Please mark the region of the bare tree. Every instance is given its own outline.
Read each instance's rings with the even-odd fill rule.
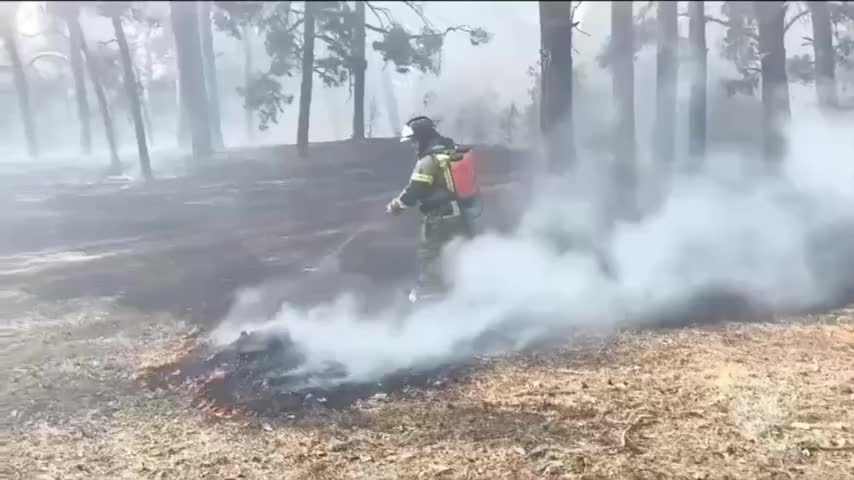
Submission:
[[[119,158],[113,120],[110,111],[99,70],[91,53],[79,22],[79,8],[72,2],[63,3],[62,15],[66,22],[71,36],[76,36],[79,40],[79,44],[91,80],[98,104],[104,127],[104,131],[110,154],[110,173],[115,174],[121,173],[122,169],[121,163]]]
[[[299,109],[297,139],[297,148],[301,157],[307,157],[308,152],[310,113],[314,68],[314,55],[316,12],[317,4],[313,2],[306,2],[305,6],[304,19],[302,60],[302,77],[299,102]]]
[[[689,31],[692,63],[694,68],[691,81],[690,98],[689,129],[689,153],[691,157],[691,166],[695,167],[702,163],[706,152],[707,130],[707,59],[706,36],[705,2],[701,1],[689,2],[689,14],[690,20]]]
[[[366,56],[366,32],[365,1],[355,1],[355,13],[353,39],[353,59],[352,59],[354,98],[353,129],[353,138],[359,140],[365,138],[365,117],[364,113],[365,77],[367,67]]]
[[[816,89],[819,105],[823,110],[834,109],[838,104],[835,74],[835,54],[833,46],[832,24],[828,2],[824,1],[811,1],[807,3],[811,14],[813,34],[812,42],[814,47],[815,61]]]
[[[542,108],[543,115],[541,128],[546,140],[549,167],[554,171],[561,171],[573,163],[575,156],[574,131],[572,109],[572,89],[573,67],[572,48],[573,12],[572,2],[563,1],[539,2],[539,8],[541,31],[542,67]]]
[[[779,164],[785,156],[786,146],[784,129],[791,116],[787,73],[786,68],[786,54],[784,41],[786,8],[786,1],[753,1],[759,29],[759,55],[761,59],[762,96],[763,110],[763,152],[765,160],[771,165]]]
[[[209,109],[211,138],[214,149],[222,149],[224,146],[221,124],[216,67],[216,60],[213,45],[213,39],[211,27],[211,1],[198,1],[199,24],[202,52],[204,61],[203,64]]]
[[[29,154],[31,158],[37,158],[39,154],[39,147],[36,134],[34,118],[30,100],[29,82],[24,71],[23,64],[18,49],[16,36],[17,32],[15,21],[18,8],[18,2],[9,2],[0,20],[0,36],[4,44],[6,52],[12,64],[13,77],[23,124]]]
[[[242,42],[244,54],[244,89],[248,91],[252,83],[252,71],[253,67],[252,46],[250,36],[252,28],[245,24],[242,28]],[[244,104],[245,120],[245,125],[247,140],[251,142],[254,138],[255,132],[252,107]]]
[[[81,48],[81,40],[79,36],[79,32],[73,30],[69,31],[70,49],[69,54],[74,84],[79,126],[80,128],[80,143],[81,153],[87,155],[91,153],[91,127],[90,120],[91,114],[88,101],[88,97],[85,80],[84,63]]]
[[[172,28],[175,38],[182,105],[188,114],[191,134],[193,156],[194,160],[199,161],[209,159],[212,152],[207,92],[205,80],[197,12],[195,2],[170,2],[171,10]]]
[[[632,217],[636,212],[635,199],[636,177],[636,138],[634,92],[634,27],[632,2],[616,1],[611,3],[611,37],[612,83],[618,117],[614,140],[616,168],[615,177],[618,192],[617,207],[621,215]]]
[[[130,50],[124,30],[121,17],[122,11],[122,2],[104,2],[102,9],[111,20],[119,48],[124,75],[124,83],[126,94],[131,111],[138,150],[141,174],[145,180],[152,180],[152,175],[150,157],[148,149],[138,86],[134,67],[131,59]]]
[[[678,3],[674,1],[657,1],[658,15],[657,73],[656,108],[656,145],[657,161],[667,169],[671,168],[674,160],[675,152],[676,104],[676,94],[678,75],[677,53],[678,43]]]

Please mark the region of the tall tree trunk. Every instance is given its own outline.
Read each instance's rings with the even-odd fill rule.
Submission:
[[[297,144],[299,155],[305,158],[308,154],[309,130],[313,77],[315,33],[315,10],[318,6],[313,2],[305,2],[302,66],[302,75],[300,93],[297,140]]]
[[[176,58],[175,98],[176,109],[178,118],[177,135],[176,139],[179,147],[184,148],[190,146],[191,144],[190,124],[186,107],[183,99],[180,74]]]
[[[657,160],[667,173],[671,170],[674,161],[675,149],[676,112],[676,93],[678,77],[677,51],[678,47],[678,3],[674,1],[659,1],[657,5],[658,11],[657,77],[656,102],[656,146]]]
[[[617,108],[618,121],[614,138],[616,170],[615,174],[617,193],[617,208],[620,215],[631,219],[637,214],[636,195],[636,138],[634,92],[634,70],[633,5],[631,1],[611,2],[611,23],[612,85]]]
[[[786,142],[784,130],[791,116],[788,83],[786,68],[786,55],[784,41],[784,29],[786,9],[786,1],[757,1],[753,3],[759,25],[759,46],[761,62],[763,117],[763,156],[770,166],[774,166],[783,161],[786,151]]]
[[[212,149],[207,90],[205,84],[205,79],[199,28],[197,6],[194,2],[185,2],[171,1],[171,10],[172,28],[175,35],[181,96],[183,107],[187,112],[191,134],[193,157],[196,162],[209,159],[212,153]]]
[[[85,75],[81,48],[80,43],[79,32],[69,30],[70,49],[69,56],[70,60],[75,90],[75,94],[78,120],[80,128],[80,143],[81,153],[88,156],[91,152],[91,127],[90,120],[91,114],[88,101],[88,97],[85,80]]]
[[[17,45],[15,24],[9,18],[0,26],[2,38],[8,56],[12,64],[13,78],[18,99],[19,107],[22,118],[29,156],[32,158],[38,158],[39,154],[39,148],[36,135],[34,118],[31,106],[28,80],[25,74]]]
[[[149,90],[150,82],[148,81],[143,82],[143,74],[137,69],[135,69],[137,78],[141,89],[141,96],[140,100],[141,104],[143,120],[148,142],[153,146],[155,142],[154,141],[153,127],[152,126],[150,112],[150,95]]]
[[[67,20],[69,32],[75,32],[80,41],[80,47],[84,58],[97,100],[104,127],[105,136],[108,144],[110,155],[110,172],[114,174],[121,173],[122,168],[118,153],[117,145],[114,126],[109,107],[97,67],[90,53],[85,37],[83,33],[76,13],[69,16]]]
[[[383,92],[392,133],[398,138],[401,134],[402,123],[401,125],[398,109],[398,105],[396,97],[394,85],[387,69],[382,69]]]
[[[544,92],[541,98],[541,108],[545,114],[543,118],[545,122],[542,127],[546,142],[550,169],[556,172],[561,171],[573,163],[575,157],[574,130],[572,106],[572,90],[573,78],[571,2],[565,1],[544,2],[539,1],[539,11],[542,36],[541,41],[543,56],[542,73]]]
[[[252,80],[253,59],[252,54],[252,44],[249,36],[252,32],[251,27],[244,26],[242,30],[242,40],[244,52],[244,87],[245,91],[249,91]],[[245,121],[246,135],[249,142],[253,141],[255,137],[255,130],[253,118],[253,113],[252,109],[244,106]]]
[[[143,84],[143,100],[142,98],[143,113],[148,140],[152,146],[155,144],[154,132],[151,122],[151,114],[150,110],[151,100],[151,86],[153,79],[153,55],[151,47],[151,29],[149,26],[146,31],[144,46],[145,50],[145,72]]]
[[[134,67],[131,59],[129,46],[123,29],[121,17],[112,15],[111,20],[118,44],[124,73],[124,81],[126,94],[131,109],[138,151],[141,173],[144,179],[148,180],[152,178],[150,160],[142,114],[138,85],[134,73]]]
[[[355,2],[354,36],[353,57],[354,97],[353,132],[353,138],[358,140],[365,139],[365,85],[367,65],[366,60],[366,33],[365,2],[361,0]]]
[[[211,28],[211,1],[203,1],[198,2],[199,8],[199,26],[201,34],[201,42],[204,61],[204,68],[207,92],[209,104],[209,111],[211,123],[211,137],[214,148],[220,150],[224,148],[220,114],[218,85],[216,67],[216,60],[213,45],[213,38]]]
[[[838,105],[835,76],[835,62],[832,35],[832,28],[828,1],[811,1],[807,3],[811,12],[813,33],[813,42],[815,58],[816,82],[817,95],[820,108],[826,111],[833,109]]]
[[[690,18],[689,33],[692,56],[693,71],[690,90],[689,141],[690,168],[694,169],[703,164],[706,153],[707,131],[707,58],[706,35],[705,4],[702,0],[689,2],[689,14]]]

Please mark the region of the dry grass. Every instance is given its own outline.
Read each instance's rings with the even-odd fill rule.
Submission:
[[[128,320],[130,313],[114,311],[97,329],[85,321],[54,322],[49,332],[31,328],[13,347],[30,355],[5,357],[3,371],[12,371],[14,388],[4,388],[0,404],[7,411],[16,402],[30,403],[2,413],[12,440],[1,445],[13,479],[340,479],[480,478],[489,479],[567,478],[580,479],[854,479],[854,313],[842,312],[793,323],[624,335],[606,346],[501,360],[451,391],[425,393],[409,399],[372,400],[331,418],[299,420],[214,420],[188,408],[180,395],[134,388],[130,377],[146,356],[172,350],[169,342],[187,330],[168,318]],[[125,318],[123,327],[104,328]],[[58,388],[43,379],[60,381]]]

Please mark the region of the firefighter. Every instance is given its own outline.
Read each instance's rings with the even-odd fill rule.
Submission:
[[[409,294],[409,301],[414,302],[440,296],[447,290],[441,271],[441,256],[443,248],[456,237],[470,238],[474,232],[470,211],[472,204],[471,199],[462,197],[457,193],[462,190],[461,180],[453,178],[449,164],[462,158],[461,151],[451,139],[441,136],[437,131],[434,121],[423,115],[409,120],[402,129],[401,142],[413,142],[416,148],[416,163],[408,183],[404,190],[386,206],[386,213],[396,215],[411,207],[418,206],[422,216],[420,237],[417,249],[418,277],[416,285]]]

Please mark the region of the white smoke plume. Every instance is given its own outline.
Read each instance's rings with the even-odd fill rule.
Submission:
[[[703,174],[674,178],[667,201],[638,223],[622,224],[607,232],[597,224],[601,216],[589,190],[597,188],[588,176],[580,174],[543,189],[541,195],[532,202],[518,229],[511,235],[486,234],[452,249],[445,259],[455,288],[448,300],[407,313],[395,308],[368,316],[360,313],[354,297],[346,295],[331,303],[302,310],[285,304],[270,318],[246,318],[247,306],[258,301],[258,292],[246,291],[233,315],[212,335],[217,342],[232,342],[241,330],[286,332],[307,357],[306,369],[320,368],[332,362],[344,365],[348,381],[373,381],[401,369],[427,367],[477,353],[479,338],[496,332],[514,341],[504,347],[516,351],[541,338],[559,337],[574,327],[611,329],[619,324],[638,325],[677,310],[690,320],[700,296],[715,289],[729,292],[768,312],[787,312],[816,307],[835,300],[854,275],[849,273],[854,248],[840,227],[854,224],[854,165],[844,152],[854,151],[854,142],[841,126],[810,117],[791,129],[791,151],[782,175],[772,179],[747,175],[755,161],[720,155],[710,156]],[[566,234],[589,239],[608,257],[613,275],[606,274],[590,248],[562,248],[552,239]]]

